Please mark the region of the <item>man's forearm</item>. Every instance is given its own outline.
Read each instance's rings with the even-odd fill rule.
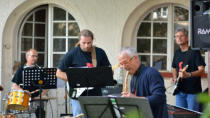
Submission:
[[[173,79],[177,78],[177,73],[176,69],[173,69],[172,72],[172,77]]]
[[[198,70],[191,72],[192,76],[195,77],[193,76],[197,77],[195,76],[201,76],[205,71],[204,70],[204,66],[200,66],[199,65]]]
[[[67,81],[67,76],[65,72],[62,72],[59,68],[56,72],[56,77],[61,79],[65,81]]]

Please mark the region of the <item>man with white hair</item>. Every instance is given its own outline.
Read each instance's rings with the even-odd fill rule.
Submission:
[[[159,72],[155,69],[149,67],[145,67],[141,62],[134,48],[127,47],[122,49],[118,58],[119,61],[122,67],[129,72],[129,74],[133,75],[131,79],[130,88],[130,92],[122,92],[122,97],[132,97],[143,98],[148,99],[153,115],[154,118],[168,118],[167,108],[166,103],[166,99],[164,83],[163,79]]]

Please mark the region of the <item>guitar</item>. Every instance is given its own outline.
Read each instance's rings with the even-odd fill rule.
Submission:
[[[176,78],[175,87],[173,93],[173,95],[176,95],[179,91],[179,90],[181,79],[179,75],[177,79]],[[187,65],[180,71],[182,72],[186,71],[188,67],[188,65]]]
[[[83,88],[70,88],[69,92],[69,96],[73,99],[78,99],[78,97],[86,90],[90,90],[94,88],[92,87],[87,87],[89,88],[85,87],[81,87]]]

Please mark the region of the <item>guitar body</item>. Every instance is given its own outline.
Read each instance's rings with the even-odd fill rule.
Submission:
[[[181,85],[181,79],[179,75],[175,84],[175,89],[174,87],[173,95],[177,95],[175,94],[179,93],[180,83]],[[186,65],[182,70],[182,72],[186,71],[188,67],[188,65]]]
[[[78,99],[78,97],[86,90],[90,90],[94,88],[92,87],[88,87],[90,88],[70,88],[69,92],[69,96],[73,99]]]
[[[175,85],[174,89],[173,94],[174,95],[178,94],[180,90],[179,91],[180,86],[179,88],[180,84],[180,82],[176,82]]]

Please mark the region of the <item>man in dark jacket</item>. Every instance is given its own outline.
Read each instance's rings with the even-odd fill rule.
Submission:
[[[138,56],[135,49],[133,48],[126,47],[121,50],[120,55],[118,59],[122,67],[129,72],[129,74],[133,75],[131,79],[130,88],[131,88],[130,92],[122,92],[122,97],[136,97],[141,98],[148,99],[153,115],[154,118],[168,118],[167,108],[166,103],[166,98],[165,91],[164,82],[162,77],[158,71],[154,69],[149,67],[144,67],[146,66],[142,65]]]

